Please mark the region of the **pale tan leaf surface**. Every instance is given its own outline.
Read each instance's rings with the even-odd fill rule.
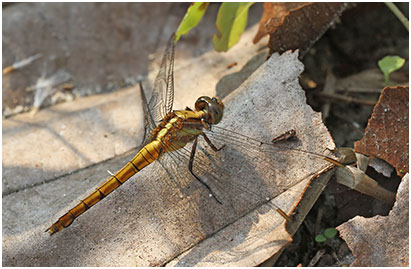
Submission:
[[[127,3],[120,2],[112,3],[59,3],[22,3],[3,6],[3,67],[9,66],[40,52],[42,57],[21,68],[3,76],[3,115],[9,116],[29,110],[33,103],[33,94],[27,91],[27,87],[35,86],[37,79],[45,73],[49,75],[61,69],[71,74],[74,89],[69,91],[58,91],[59,102],[68,101],[74,98],[107,92],[131,86],[151,72],[150,66],[153,61],[162,60],[153,55],[158,49],[163,53],[163,48],[172,32],[176,30],[190,4],[186,3],[157,3],[149,2]],[[196,30],[179,40],[180,52],[186,58],[196,57],[213,48],[209,37],[216,31],[215,23],[219,5],[210,5]],[[263,5],[253,5],[250,10],[248,20],[250,27],[259,21]],[[55,104],[57,98],[46,98],[44,106]]]
[[[33,118],[29,113],[22,114],[3,120],[2,124],[3,130],[3,168],[2,193],[6,194],[14,192],[49,181],[72,172],[103,161],[117,155],[122,154],[138,146],[141,141],[140,135],[143,131],[142,116],[139,112],[140,97],[138,87],[133,87],[118,93],[87,97],[70,103],[64,103],[49,110],[41,111]],[[123,111],[124,106],[128,107],[128,112]]]
[[[122,155],[113,158],[59,177],[45,184],[41,184],[3,197],[3,265],[14,266],[148,266],[168,264],[185,265],[257,265],[271,256],[288,243],[289,237],[285,230],[285,220],[271,203],[281,207],[286,213],[291,214],[307,186],[316,174],[330,168],[330,164],[313,159],[295,155],[279,155],[267,169],[267,165],[249,166],[246,159],[238,159],[235,166],[227,166],[226,173],[235,175],[246,168],[255,172],[241,174],[243,187],[261,194],[268,193],[273,200],[256,208],[255,202],[244,199],[235,187],[236,177],[228,178],[232,188],[225,193],[238,203],[218,205],[197,181],[188,181],[186,188],[180,189],[168,178],[166,172],[155,163],[149,166],[79,218],[67,229],[51,237],[44,231],[53,221],[92,190],[100,182],[108,177],[107,170],[116,171],[136,153],[124,150]],[[270,139],[290,129],[295,129],[303,149],[326,154],[334,145],[319,115],[306,105],[304,93],[299,86],[298,78],[304,66],[297,60],[297,53],[286,53],[280,56],[275,55],[259,69],[234,92],[223,99],[226,109],[222,127],[234,129],[246,135],[265,140]],[[228,70],[226,66],[233,61],[234,55],[218,58],[215,54],[205,55],[195,61],[199,63],[209,63],[211,57],[216,64],[203,73],[201,64],[186,64],[179,67],[176,58],[176,87],[177,109],[184,105],[192,105],[194,96],[215,95],[215,86],[222,77],[241,71],[242,67],[254,56],[258,48],[248,46],[248,54],[243,52],[239,66]],[[73,118],[93,117],[93,113],[87,116],[87,111],[100,111],[93,105],[102,103],[92,97],[69,104],[59,105],[39,112],[39,116],[62,110],[73,117],[62,117],[60,124],[69,130],[77,130],[69,141],[66,136],[65,142],[89,139],[79,150],[90,150],[94,147],[111,147],[116,143],[123,143],[121,138],[93,141],[87,130],[88,119],[83,125],[72,125]],[[138,94],[134,105],[130,99],[130,106],[115,105],[118,97],[124,95],[134,99],[131,88],[123,91],[99,97],[112,101],[103,106],[107,113],[97,114],[107,123],[107,116],[115,126],[98,126],[96,136],[103,136],[108,131],[124,128],[133,128],[130,122],[113,120],[139,107]],[[41,158],[43,162],[53,161],[53,149],[43,146],[43,154],[48,154],[49,158]],[[51,137],[38,135],[34,142],[46,145],[45,140],[52,141]],[[27,154],[36,154],[40,150],[31,151],[27,141],[27,153],[21,154],[20,159],[25,159]],[[27,177],[26,181],[35,180],[35,176]],[[39,126],[48,126],[46,122],[40,122]],[[77,102],[84,104],[77,110]],[[24,129],[24,124],[14,132]]]
[[[299,91],[295,91],[299,86],[296,80],[301,67],[297,59],[298,53],[285,53],[279,57],[275,55],[271,58],[234,92],[225,99],[229,104],[227,113],[235,115],[243,115],[233,122],[229,123],[229,129],[241,129],[242,133],[260,137],[270,137],[270,133],[282,133],[274,130],[286,129],[295,124],[297,131],[307,127],[310,121],[319,122],[318,114],[313,114],[312,110],[304,105],[305,102]],[[266,204],[259,208],[181,255],[166,265],[171,266],[256,266],[278,252],[289,243],[290,238],[285,229],[284,222],[275,210],[267,210]],[[310,163],[314,167],[308,168],[309,162],[296,156],[295,159],[289,155],[289,160],[284,162],[284,170],[278,180],[296,182],[295,178],[303,178],[302,173],[322,167],[326,170],[329,165],[319,162]],[[275,198],[273,202],[286,212],[293,211],[311,180],[302,182]],[[300,134],[302,139],[310,139],[314,138],[318,141],[326,142],[320,133],[327,131],[319,125],[308,131],[313,133],[313,137],[306,133]],[[251,105],[258,107],[266,107],[263,117],[254,118],[251,114],[247,113],[242,109]],[[275,118],[276,127],[272,126],[273,131],[269,132],[259,133],[260,126],[267,126]],[[312,203],[299,213],[304,217],[312,205]],[[269,102],[261,102],[265,98],[276,97]],[[305,107],[304,112],[300,111],[301,106]],[[270,112],[272,107],[276,112]],[[257,212],[267,212],[262,214]]]
[[[5,194],[21,190],[29,186],[33,186],[49,181],[66,174],[126,153],[139,145],[142,133],[142,118],[138,86],[113,94],[104,94],[77,100],[69,104],[62,104],[51,109],[38,114],[33,118],[27,113],[3,120],[3,170],[2,193]],[[203,58],[190,55],[186,45],[181,40],[176,50],[178,60],[175,67],[175,109],[184,109],[187,105],[191,106],[200,95],[216,95],[222,98],[235,89],[256,69],[263,63],[265,57],[258,57],[259,46],[246,41],[251,38],[255,31],[255,27],[246,31],[238,46],[223,55],[214,52]],[[159,48],[159,53],[155,54],[156,60],[149,75],[149,81],[155,81],[164,48],[164,46]],[[226,65],[236,60],[239,65],[227,70]],[[149,83],[145,83],[147,93],[149,93]],[[191,90],[185,90],[184,85],[190,85]],[[192,77],[201,77],[201,79],[192,81]]]
[[[341,236],[346,242],[354,255],[355,259],[351,266],[373,266],[386,267],[409,266],[409,175],[407,174],[402,180],[397,193],[397,199],[393,207],[388,216],[377,216],[370,218],[366,218],[358,216],[343,224],[337,227]]]
[[[17,5],[12,5],[3,9],[3,66],[9,65],[34,53],[41,53],[43,57],[22,69],[3,76],[3,94],[8,96],[2,100],[4,109],[10,114],[18,106],[26,108],[33,105],[33,95],[28,95],[25,88],[35,85],[36,81],[44,73],[49,75],[61,69],[69,73],[72,77],[72,81],[77,88],[72,92],[73,96],[94,94],[114,88],[118,89],[135,82],[136,75],[143,75],[148,73],[149,54],[153,53],[163,29],[162,25],[167,24],[177,27],[178,21],[170,21],[168,15],[173,4],[169,3],[82,3],[24,3]],[[184,13],[183,8],[178,16],[182,17]],[[50,106],[50,100],[46,100],[45,104]],[[148,24],[151,30],[147,31]]]
[[[402,176],[408,172],[409,160],[409,98],[409,87],[403,86],[398,86],[394,87],[386,87],[382,92],[378,102],[374,108],[372,116],[368,122],[364,137],[359,141],[355,142],[354,147],[355,151],[369,156],[373,156],[382,159],[393,166],[396,170],[398,175]]]

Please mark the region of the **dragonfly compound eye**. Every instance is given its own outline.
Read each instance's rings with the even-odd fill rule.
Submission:
[[[198,98],[195,104],[195,109],[198,111],[202,111],[206,112],[207,116],[207,119],[206,119],[209,124],[216,124],[220,122],[223,116],[224,104],[217,98],[216,97],[212,98],[205,96],[201,96],[203,97]]]
[[[223,103],[217,98],[216,97],[212,98],[211,102],[209,102],[209,106],[208,110],[210,117],[211,115],[212,120],[213,121],[209,123],[216,124],[218,124],[221,120],[223,116],[224,107]]]
[[[211,100],[211,98],[206,96],[200,96],[195,103],[195,108],[197,111],[208,110],[208,105]]]

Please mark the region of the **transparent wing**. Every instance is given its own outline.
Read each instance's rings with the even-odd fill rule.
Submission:
[[[159,161],[166,170],[172,180],[171,187],[178,187],[182,196],[194,201],[200,206],[199,214],[205,216],[222,225],[251,210],[286,191],[308,177],[312,177],[322,170],[331,166],[320,153],[306,152],[303,146],[297,141],[287,142],[283,145],[271,143],[265,143],[231,131],[223,128],[218,128],[214,126],[212,131],[204,131],[216,147],[226,146],[218,152],[213,151],[200,135],[199,142],[193,164],[193,172],[209,186],[222,204],[218,204],[210,195],[207,189],[192,176],[188,169],[188,164],[190,159],[192,142],[180,150],[169,152],[161,157]],[[300,170],[306,170],[302,177]],[[222,216],[228,219],[218,219]]]
[[[175,35],[173,34],[170,38],[167,45],[162,61],[158,74],[155,80],[152,95],[150,100],[148,104],[148,108],[152,116],[152,118],[156,126],[161,120],[162,120],[167,113],[171,112],[173,104],[174,92],[174,75],[173,71],[174,65],[174,50],[175,46],[174,41]]]
[[[285,156],[294,156],[291,158],[301,158],[316,161],[325,161],[327,164],[336,158],[335,156],[326,156],[327,152],[315,152],[314,149],[308,148],[304,148],[304,146],[298,138],[295,130],[291,130],[286,133],[279,136],[289,135],[289,132],[293,132],[293,138],[296,139],[289,140],[285,139],[282,141],[277,137],[272,140],[274,141],[261,141],[244,135],[240,133],[217,126],[213,126],[213,130],[204,130],[205,134],[216,141],[220,141],[220,143],[231,145],[242,149],[242,151],[258,152],[262,152],[268,155],[273,155],[269,158],[281,159]],[[327,153],[331,153],[328,149]]]
[[[150,141],[153,129],[156,128],[156,124],[150,111],[145,94],[143,88],[141,80],[139,83],[140,87],[140,92],[142,100],[143,109],[144,115],[144,135],[142,143],[141,142],[141,147],[145,145]]]

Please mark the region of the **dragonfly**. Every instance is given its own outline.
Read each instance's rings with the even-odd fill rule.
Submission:
[[[154,82],[152,95],[148,103],[140,81],[140,90],[143,101],[143,109],[145,117],[145,129],[142,147],[134,157],[124,166],[90,194],[62,216],[45,231],[52,235],[70,226],[73,221],[122,185],[135,174],[154,162],[158,162],[167,172],[180,189],[185,181],[194,179],[199,182],[217,204],[231,203],[235,205],[246,196],[251,197],[261,202],[267,199],[265,195],[260,194],[258,190],[253,190],[244,183],[248,179],[240,170],[235,174],[225,173],[224,166],[231,161],[235,163],[237,159],[243,158],[241,151],[245,150],[250,153],[247,160],[252,164],[274,172],[288,167],[279,169],[272,164],[273,159],[277,159],[277,163],[281,162],[282,153],[287,152],[301,156],[308,156],[341,166],[337,160],[324,155],[295,148],[292,144],[298,143],[297,135],[295,130],[291,130],[267,143],[242,134],[236,131],[216,126],[223,118],[225,106],[219,98],[203,96],[199,97],[195,103],[194,109],[172,110],[174,97],[174,60],[175,40],[173,34],[167,44],[157,77]],[[242,197],[228,197],[227,193],[233,189],[238,190]],[[284,189],[291,186],[282,186],[281,190],[276,190],[270,193],[271,197],[279,194]],[[227,177],[234,177],[238,179],[235,184],[228,185]],[[277,207],[278,212],[288,220],[288,215]],[[226,162],[219,160],[221,151],[225,157]]]

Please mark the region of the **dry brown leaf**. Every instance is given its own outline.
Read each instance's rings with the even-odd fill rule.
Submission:
[[[337,227],[341,236],[346,242],[351,250],[356,259],[350,266],[408,266],[409,264],[409,210],[409,175],[407,174],[403,179],[399,187],[397,195],[397,200],[393,208],[390,212],[388,216],[377,216],[370,218],[366,218],[358,216]]]
[[[281,53],[288,50],[293,50],[300,49],[300,55],[303,55],[313,43],[321,37],[324,33],[336,20],[347,6],[345,3],[280,3],[276,4],[264,4],[265,11],[260,22],[260,26],[259,31],[255,37],[253,42],[257,41],[268,32],[270,35],[269,45],[270,51],[270,55],[275,52]]]
[[[282,21],[284,17],[288,15],[290,11],[296,8],[301,7],[308,3],[290,2],[289,3],[283,2],[279,2],[275,3],[265,2],[264,5],[264,11],[260,21],[258,31],[253,40],[254,44],[258,42],[262,37],[270,33],[269,30],[268,24],[274,24]]]
[[[402,176],[408,172],[409,154],[408,148],[409,146],[409,102],[408,98],[409,92],[409,87],[399,86],[395,87],[386,87],[382,92],[378,102],[374,109],[372,116],[368,123],[364,137],[359,141],[355,142],[354,147],[355,151],[369,156],[373,156],[382,159],[395,167],[398,175]]]

